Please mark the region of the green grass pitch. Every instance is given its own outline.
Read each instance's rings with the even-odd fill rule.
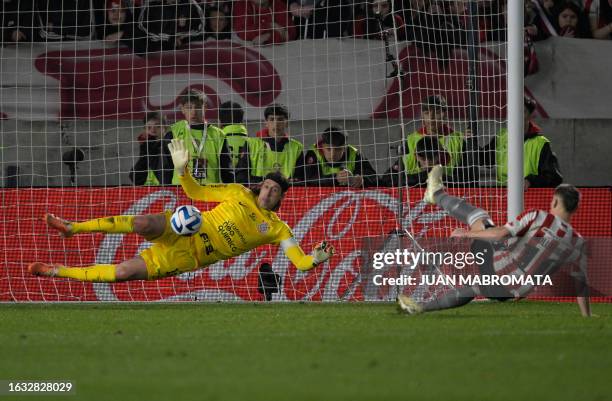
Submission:
[[[579,316],[577,305],[570,303],[474,303],[462,308],[417,316],[399,315],[391,304],[142,304],[0,305],[0,379],[67,379],[76,383],[77,394],[66,396],[19,396],[14,399],[121,400],[353,400],[608,400],[612,400],[612,304],[595,304],[592,311],[599,316],[588,320]]]

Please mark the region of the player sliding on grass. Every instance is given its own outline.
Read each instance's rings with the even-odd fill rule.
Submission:
[[[515,220],[500,227],[495,227],[487,212],[468,203],[463,199],[446,194],[442,183],[443,169],[440,165],[433,167],[428,177],[424,201],[437,205],[448,212],[451,216],[470,226],[470,230],[456,229],[451,237],[474,239],[473,247],[491,250],[485,253],[485,263],[479,268],[482,274],[537,275],[552,274],[564,264],[571,264],[580,266],[572,275],[576,281],[577,301],[583,316],[591,316],[586,275],[586,256],[583,251],[584,239],[570,226],[570,219],[578,207],[580,194],[574,186],[562,184],[555,189],[549,212],[534,210],[525,212]],[[501,286],[479,286],[453,288],[440,297],[423,303],[418,303],[413,299],[405,295],[398,295],[398,306],[402,311],[412,314],[456,307],[465,305],[478,295],[496,299],[520,298],[526,296],[534,287],[526,285],[518,288],[509,288]],[[494,251],[490,241],[500,241],[509,238],[506,250]]]
[[[136,216],[115,216],[80,222],[68,222],[49,214],[45,215],[46,223],[66,237],[85,232],[126,233],[134,232],[153,242],[152,246],[133,258],[116,265],[95,265],[88,267],[69,267],[36,262],[29,265],[29,271],[37,276],[70,278],[83,281],[100,282],[116,282],[134,280],[154,280],[205,267],[221,260],[232,258],[264,244],[280,244],[285,254],[299,270],[306,271],[329,259],[334,254],[334,247],[324,242],[316,246],[311,255],[306,255],[300,247],[287,224],[280,220],[274,211],[278,209],[289,185],[286,179],[278,173],[268,174],[258,189],[252,191],[239,184],[221,184],[200,186],[185,168],[190,157],[182,139],[175,139],[168,145],[175,168],[185,193],[192,199],[220,203],[215,208],[202,214],[202,224],[198,233],[190,236],[180,236],[173,231],[170,225],[171,210],[160,214]]]

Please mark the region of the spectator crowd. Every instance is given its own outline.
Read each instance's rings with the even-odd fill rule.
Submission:
[[[425,185],[428,170],[436,164],[444,165],[446,185],[471,186],[478,184],[480,167],[495,167],[497,185],[505,185],[507,181],[507,132],[504,128],[489,144],[480,148],[470,135],[452,128],[447,119],[447,100],[441,95],[428,96],[421,102],[421,127],[407,136],[397,160],[383,175],[378,173],[356,145],[350,143],[347,133],[340,127],[331,126],[323,130],[314,144],[308,148],[290,136],[288,128],[290,115],[286,107],[279,104],[269,105],[264,112],[264,128],[251,137],[243,120],[244,113],[239,103],[225,102],[218,109],[218,126],[204,120],[207,104],[201,93],[189,93],[181,97],[180,104],[183,118],[168,127],[162,115],[152,112],[145,117],[143,133],[138,136],[140,147],[139,157],[129,176],[135,185],[169,185],[178,183],[168,148],[169,141],[178,138],[184,140],[192,158],[187,165],[195,179],[202,184],[226,183],[257,184],[270,172],[280,172],[294,185],[305,185],[358,188],[405,185],[416,187]],[[548,140],[532,119],[537,104],[530,98],[525,96],[524,151],[524,171],[525,187],[555,187],[563,181],[557,159]]]
[[[208,40],[236,40],[258,45],[272,45],[295,40],[346,37],[373,40],[412,40],[423,52],[434,55],[443,63],[450,58],[452,50],[476,43],[506,41],[507,0],[370,0],[358,2],[347,0],[2,0],[2,46],[24,42],[101,40],[112,46],[126,46],[141,56],[153,52],[189,48]],[[188,166],[196,179],[203,183],[231,182],[256,183],[270,171],[280,171],[296,185],[342,186],[356,188],[374,186],[424,186],[427,169],[436,164],[445,165],[446,183],[462,185],[475,182],[479,166],[497,166],[497,183],[506,184],[507,133],[503,129],[491,143],[481,148],[470,136],[448,125],[446,100],[440,95],[429,96],[421,102],[421,128],[408,135],[398,158],[383,175],[378,173],[340,127],[330,126],[321,132],[317,142],[307,149],[288,133],[290,115],[286,107],[277,104],[267,107],[263,115],[265,128],[250,137],[243,120],[244,113],[238,104],[229,102],[220,105],[218,126],[204,120],[206,101],[201,96],[191,93],[181,97],[180,108],[184,118],[169,126],[161,113],[148,113],[144,121],[144,131],[139,137],[139,158],[129,176],[135,185],[165,185],[177,183],[167,145],[172,138],[184,138],[193,157]],[[612,0],[524,0],[525,61],[528,74],[538,68],[531,43],[552,37],[612,39]],[[563,180],[551,144],[531,118],[536,106],[531,99],[525,98],[525,157],[524,174],[526,187],[555,186]]]
[[[3,0],[2,4],[2,45],[20,42],[99,39],[114,44],[130,47],[138,54],[188,47],[205,40],[235,39],[258,45],[267,45],[308,38],[352,37],[379,40],[389,36],[399,40],[413,40],[425,50],[444,58],[452,47],[467,45],[469,32],[474,32],[477,42],[504,40],[506,35],[506,0],[477,0],[475,9],[469,12],[471,2],[465,0],[183,0]],[[604,39],[612,39],[612,0],[523,0],[525,8],[525,30],[527,42],[543,40],[551,36]]]

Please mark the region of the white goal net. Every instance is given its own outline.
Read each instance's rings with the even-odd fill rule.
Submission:
[[[354,2],[350,0],[211,0],[82,0],[55,2],[36,0],[2,2],[3,37],[0,52],[0,161],[2,180],[0,211],[0,301],[127,301],[262,300],[260,267],[270,263],[279,291],[268,295],[274,300],[388,300],[394,295],[385,288],[368,291],[368,245],[381,246],[390,232],[406,230],[416,239],[445,237],[459,224],[438,208],[421,202],[428,164],[444,163],[449,190],[488,210],[496,223],[505,222],[505,192],[490,152],[477,151],[494,139],[505,123],[505,5],[490,1],[421,0]],[[164,151],[168,140],[184,132],[200,131],[188,145],[197,155],[190,166],[203,183],[238,182],[252,187],[269,171],[279,170],[293,182],[279,212],[306,252],[325,239],[335,245],[337,253],[331,260],[305,273],[296,269],[277,246],[265,246],[211,266],[159,280],[116,283],[93,283],[61,278],[35,278],[26,269],[32,261],[76,267],[120,263],[152,245],[135,234],[80,234],[64,240],[40,220],[46,212],[74,221],[129,214],[153,214],[194,202],[203,212],[216,205],[191,201],[173,179]]]

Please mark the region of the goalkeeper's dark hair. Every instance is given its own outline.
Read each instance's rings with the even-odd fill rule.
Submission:
[[[219,119],[219,123],[223,126],[233,124],[242,124],[244,120],[244,111],[240,104],[234,102],[229,101],[222,103],[219,107],[218,113]]]
[[[269,116],[279,116],[283,117],[288,120],[289,118],[289,112],[287,107],[281,104],[273,104],[269,106],[264,110],[264,119],[266,119],[267,120]]]
[[[290,186],[289,182],[285,176],[282,173],[278,172],[272,172],[270,173],[269,173],[264,177],[264,181],[268,179],[269,179],[277,183],[281,188],[282,194],[286,193]]]
[[[574,186],[570,184],[561,184],[555,188],[554,195],[558,197],[562,202],[565,209],[568,213],[572,213],[577,210],[580,202],[581,195],[578,189]]]

